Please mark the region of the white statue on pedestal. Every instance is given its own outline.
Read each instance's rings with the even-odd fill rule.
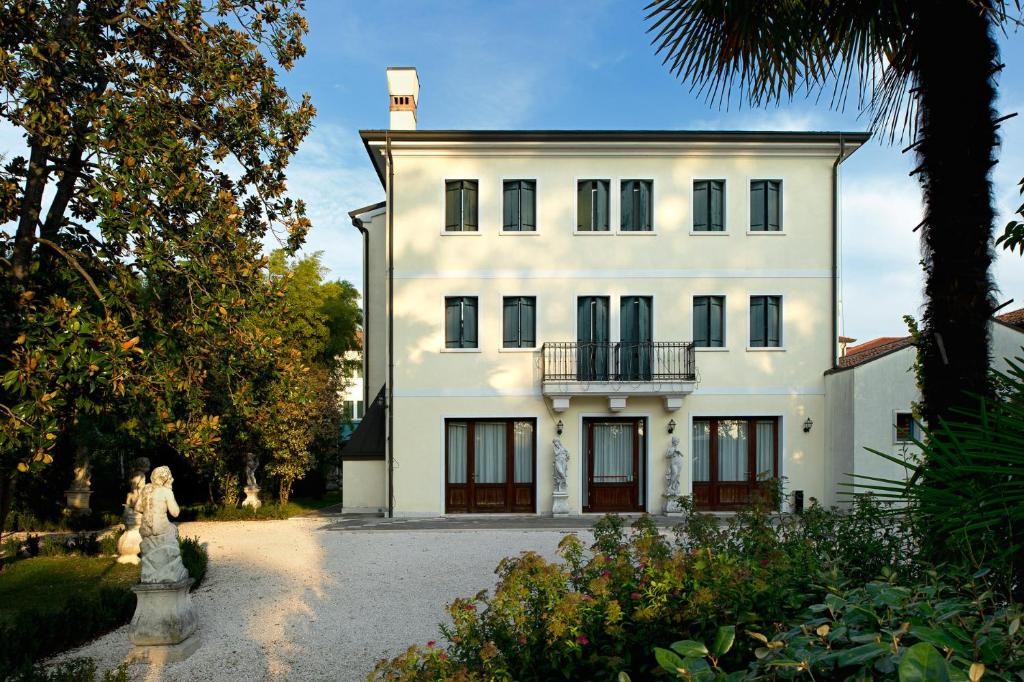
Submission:
[[[150,482],[143,489],[135,509],[141,516],[140,533],[142,537],[141,546],[142,558],[141,583],[177,583],[188,579],[189,575],[181,560],[177,528],[168,518],[168,514],[176,518],[180,511],[172,490],[173,477],[168,467],[162,466],[153,470]]]
[[[670,461],[666,475],[666,506],[665,510],[667,514],[674,514],[682,512],[678,497],[682,494],[680,488],[680,479],[683,468],[683,455],[679,449],[679,438],[673,435],[670,446],[666,452],[666,458]]]
[[[65,491],[66,501],[65,513],[73,515],[83,516],[91,513],[90,502],[91,492],[91,466],[88,449],[83,445],[79,445],[76,451],[73,480],[69,489]]]
[[[568,450],[564,447],[559,438],[553,439],[554,455],[554,493],[565,493],[567,489],[567,469],[569,458]]]
[[[262,504],[259,498],[259,494],[260,488],[257,483],[255,473],[258,466],[258,461],[255,453],[249,452],[246,456],[245,472],[246,476],[246,484],[244,489],[246,497],[242,503],[242,507],[250,507],[255,510],[261,507]]]

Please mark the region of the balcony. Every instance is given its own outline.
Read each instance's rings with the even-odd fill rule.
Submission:
[[[542,348],[542,393],[551,399],[553,408],[557,413],[566,410],[573,396],[601,396],[609,398],[609,410],[615,412],[623,410],[629,397],[652,396],[663,396],[667,411],[675,411],[681,406],[683,397],[693,392],[696,385],[695,353],[692,342],[546,342]]]

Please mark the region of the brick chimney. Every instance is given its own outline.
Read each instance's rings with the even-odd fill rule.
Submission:
[[[419,92],[419,82],[416,67],[389,67],[386,69],[390,104],[390,130],[416,130],[417,108]]]

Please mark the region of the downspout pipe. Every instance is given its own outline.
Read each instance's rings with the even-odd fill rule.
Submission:
[[[831,309],[832,316],[831,335],[829,341],[830,365],[834,370],[838,365],[838,355],[837,351],[838,339],[838,264],[839,254],[838,231],[839,216],[838,199],[838,179],[839,167],[845,157],[845,141],[841,133],[839,139],[839,153],[832,166],[832,215],[831,220],[832,246]]]
[[[394,265],[393,254],[393,185],[394,177],[391,144],[391,135],[388,131],[386,138],[387,176],[386,206],[387,214],[387,265],[388,299],[387,305],[388,313],[388,345],[387,415],[388,518],[394,518],[394,493],[393,489],[394,471],[393,437],[394,413],[394,321],[393,271]]]

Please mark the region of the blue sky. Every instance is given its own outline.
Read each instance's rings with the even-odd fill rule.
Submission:
[[[863,130],[867,125],[854,106],[843,113],[804,99],[773,109],[716,108],[696,98],[661,66],[646,35],[641,3],[588,0],[474,2],[466,0],[424,2],[388,0],[371,2],[308,0],[308,54],[284,79],[291,92],[309,92],[319,112],[314,130],[299,153],[289,174],[291,192],[306,199],[314,224],[307,250],[322,250],[331,275],[360,283],[361,248],[345,212],[382,199],[383,193],[357,136],[359,128],[387,128],[388,110],[384,68],[390,65],[417,66],[422,84],[419,118],[420,129],[760,129]],[[919,187],[908,175],[913,160],[895,148],[872,142],[843,165],[842,204],[845,332],[861,340],[904,333],[903,314],[919,314],[921,285],[918,238],[909,230],[920,221]],[[1000,162],[995,171],[999,232],[1020,202],[1016,183],[1024,174],[1024,115],[1003,124]],[[1001,38],[1005,69],[1000,79],[1000,112],[1024,111],[1024,42],[1020,31]],[[996,270],[1000,302],[1015,297],[1014,307],[1024,306],[1024,258],[1001,254]]]

